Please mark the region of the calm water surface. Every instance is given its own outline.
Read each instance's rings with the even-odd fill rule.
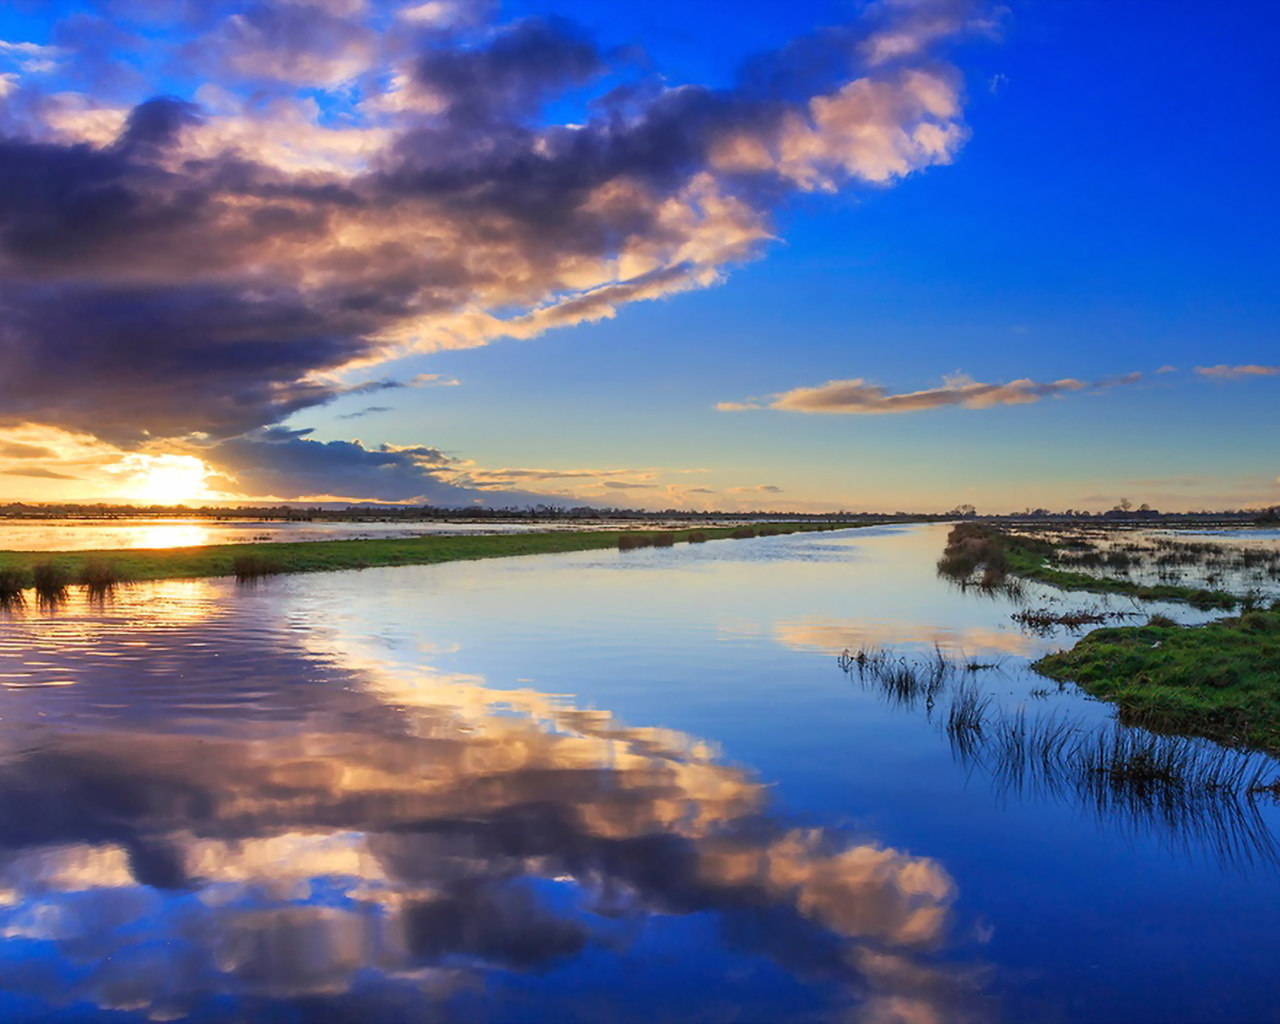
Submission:
[[[1105,727],[1110,710],[1026,672],[1027,660],[1071,638],[1026,635],[1012,623],[1013,601],[956,591],[933,576],[947,527],[907,527],[280,578],[254,588],[209,581],[137,585],[100,604],[76,596],[57,609],[23,608],[0,621],[0,1020],[52,1021],[845,1022],[849,1023],[1279,1021],[1280,874],[1267,844],[1280,825],[1274,805],[1233,804],[1206,816],[1091,802],[1065,789],[1002,776],[956,750],[945,729],[946,692],[920,700],[840,669],[837,654],[868,645],[924,655],[938,648],[996,667],[969,674],[1002,714],[1070,717],[1082,728]],[[1034,589],[1024,600],[1045,605],[1056,596]]]

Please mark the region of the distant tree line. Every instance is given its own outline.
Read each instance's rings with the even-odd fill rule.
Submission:
[[[11,503],[0,505],[0,518],[113,520],[156,517],[228,520],[411,522],[451,520],[500,521],[546,521],[616,519],[689,521],[783,519],[791,521],[939,521],[963,519],[1021,520],[1032,519],[1064,520],[1179,521],[1211,519],[1229,521],[1280,522],[1280,505],[1261,509],[1205,510],[1175,513],[1161,512],[1144,503],[1136,508],[1123,498],[1113,509],[1097,512],[1069,508],[1061,511],[1028,507],[1018,512],[980,514],[973,504],[961,504],[944,513],[854,511],[846,509],[809,513],[762,509],[747,511],[694,511],[676,508],[653,510],[591,506],[563,507],[544,504],[516,507],[448,507],[428,505],[390,505],[375,503],[278,504],[267,506],[245,505],[129,505],[102,503]]]

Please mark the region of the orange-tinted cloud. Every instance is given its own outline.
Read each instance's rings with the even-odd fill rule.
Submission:
[[[809,50],[839,58],[817,64],[850,70],[814,83],[811,67],[792,68],[793,47],[765,60],[776,95],[747,79],[725,91],[647,81],[644,88],[611,94],[583,124],[548,124],[541,112],[556,98],[612,69],[619,59],[566,22],[533,18],[472,32],[475,11],[460,4],[422,4],[390,23],[358,0],[265,0],[250,11],[213,0],[187,8],[208,81],[190,101],[160,96],[127,103],[100,99],[93,89],[45,95],[30,73],[5,86],[19,113],[0,123],[0,423],[40,422],[126,444],[199,433],[215,439],[243,434],[344,394],[338,375],[407,352],[467,347],[613,316],[624,306],[714,284],[773,239],[772,212],[790,191],[835,189],[853,181],[886,184],[952,158],[965,137],[957,76],[929,55],[932,44],[973,24],[970,5],[945,1],[877,4],[865,21],[805,41]],[[97,34],[129,32],[126,4],[115,19],[82,18],[66,66],[88,77]],[[337,120],[297,89],[352,86],[349,116]],[[123,59],[100,73],[133,83],[139,73]],[[236,92],[246,81],[260,87],[248,100]]]
[[[1280,366],[1258,365],[1254,364],[1238,365],[1219,364],[1212,366],[1195,366],[1195,372],[1201,375],[1224,380],[1239,379],[1254,376],[1263,376],[1280,375]]]

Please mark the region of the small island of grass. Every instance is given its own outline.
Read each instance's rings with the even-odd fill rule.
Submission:
[[[1117,704],[1125,720],[1157,729],[1204,736],[1223,742],[1280,752],[1280,608],[1258,610],[1196,626],[1183,626],[1156,615],[1144,626],[1095,629],[1077,642],[1072,649],[1045,656],[1033,666],[1052,679],[1074,681],[1090,694]]]

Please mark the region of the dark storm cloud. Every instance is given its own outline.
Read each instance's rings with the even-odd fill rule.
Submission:
[[[353,353],[350,337],[340,331],[341,313],[328,315],[291,295],[249,295],[237,289],[210,287],[170,288],[105,288],[90,285],[60,286],[41,283],[0,293],[0,423],[42,422],[87,431],[121,444],[149,435],[174,436],[198,431],[225,438],[298,410],[326,402],[343,392],[339,387],[300,380],[314,369],[343,364]]]
[[[383,406],[370,406],[355,412],[340,415],[338,419],[351,419],[360,418],[369,415],[391,411],[391,407]]]
[[[206,452],[204,457],[217,470],[234,479],[242,493],[292,499],[322,496],[389,501],[411,501],[451,507],[481,504],[495,507],[522,506],[540,503],[582,504],[522,491],[492,490],[457,485],[446,479],[453,460],[436,449],[424,446],[367,448],[358,441],[315,441],[306,436],[307,432],[272,428],[223,441]]]
[[[540,105],[561,89],[584,82],[604,69],[604,60],[597,47],[572,24],[560,18],[528,18],[499,31],[487,46],[469,49],[442,46],[428,50],[414,62],[413,77],[418,87],[440,100],[453,124],[471,130],[494,122],[526,117],[536,112]]]
[[[181,130],[188,125],[198,124],[201,119],[198,106],[174,97],[156,97],[140,104],[133,109],[117,142],[117,148],[123,153],[164,149],[176,141]]]
[[[770,209],[787,192],[834,187],[852,179],[883,184],[950,157],[962,140],[955,81],[926,61],[913,68],[912,30],[922,8],[945,10],[953,31],[963,24],[963,4],[878,4],[878,23],[814,41],[809,51],[833,54],[815,84],[796,75],[794,54],[755,68],[736,89],[672,88],[650,81],[603,96],[582,125],[536,126],[533,118],[549,101],[609,70],[610,57],[567,21],[533,18],[463,39],[429,35],[408,55],[409,32],[376,34],[356,0],[275,0],[269,3],[167,4],[156,16],[185,24],[206,52],[190,56],[194,67],[212,67],[228,86],[247,79],[325,87],[361,81],[344,118],[327,118],[304,94],[201,92],[202,105],[178,96],[146,99],[128,110],[105,107],[92,96],[42,95],[23,82],[25,118],[0,119],[0,427],[26,421],[80,430],[123,444],[197,434],[228,439],[343,394],[337,372],[409,350],[467,347],[612,315],[622,305],[707,285],[772,239]],[[412,484],[421,468],[366,456],[352,456],[380,496]],[[99,26],[88,15],[61,28],[74,52],[102,56],[94,41],[128,28]],[[250,450],[287,472],[281,452],[318,444],[245,441],[227,451],[247,476]],[[103,17],[138,8],[99,3]]]
[[[319,442],[295,432],[276,429],[226,440],[208,451],[207,461],[236,480],[246,494],[268,494],[288,499],[314,495],[358,496],[381,500],[398,500],[415,497],[463,505],[475,496],[442,482],[435,472],[451,461],[436,449],[416,448],[402,450],[368,449],[356,441]]]

